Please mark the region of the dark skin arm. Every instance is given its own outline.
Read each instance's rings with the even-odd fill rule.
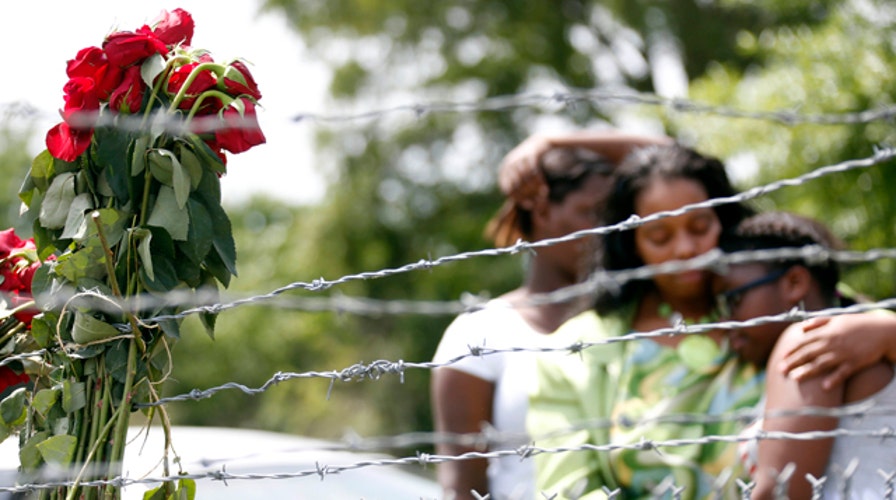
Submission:
[[[532,210],[534,201],[542,197],[547,198],[547,187],[538,167],[542,155],[554,147],[580,147],[592,150],[616,164],[622,161],[632,149],[649,145],[672,144],[672,139],[664,136],[644,136],[610,130],[570,132],[561,134],[536,134],[531,136],[517,146],[506,155],[499,169],[498,183],[503,193],[514,199],[521,207]]]
[[[756,485],[752,493],[752,500],[773,500],[775,496],[775,477],[790,463],[796,464],[796,469],[789,482],[788,498],[810,498],[812,493],[811,485],[805,478],[807,473],[819,478],[824,473],[834,442],[833,438],[802,441],[797,444],[788,440],[763,440],[759,442],[758,466],[755,478]],[[839,384],[827,390],[823,389],[820,376],[798,381],[778,372],[768,371],[766,380],[767,412],[779,410],[796,410],[808,407],[837,407],[844,403],[844,384]],[[837,425],[837,418],[803,415],[782,417],[766,417],[763,429],[770,432],[777,431],[795,433],[835,429]],[[802,334],[798,325],[793,325],[779,338],[769,362],[780,362],[782,355],[797,342]]]
[[[483,423],[491,422],[494,390],[494,384],[485,380],[449,367],[440,367],[433,371],[431,382],[431,395],[435,427],[436,432],[463,434],[474,434],[482,431]],[[444,491],[445,497],[460,500],[477,498],[471,493],[474,489],[481,497],[488,493],[487,459],[464,460],[443,462],[438,467],[438,480]],[[454,456],[473,451],[487,451],[487,449],[450,443],[437,443],[436,448],[437,454]]]
[[[882,360],[896,363],[896,315],[880,311],[813,319],[800,324],[804,333],[784,354],[779,362],[772,365],[785,375],[799,381],[822,375],[822,388],[829,389],[841,384],[858,371]],[[863,340],[856,343],[857,337]]]

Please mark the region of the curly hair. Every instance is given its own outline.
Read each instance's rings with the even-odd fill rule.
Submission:
[[[678,144],[650,146],[632,151],[614,173],[614,185],[607,201],[607,224],[614,224],[624,221],[635,213],[635,203],[639,194],[657,179],[667,180],[680,179],[692,180],[701,185],[710,199],[733,196],[737,194],[728,177],[722,162],[716,158],[703,155],[691,149]],[[608,232],[604,238],[603,266],[607,270],[618,270],[636,268],[644,264],[636,249],[634,230]],[[627,282],[615,291],[603,291],[598,294],[595,305],[598,312],[604,313],[613,311],[638,299],[652,286],[652,280],[635,280]],[[722,226],[723,232],[734,230],[742,220],[754,213],[751,208],[741,203],[726,203],[713,208]]]

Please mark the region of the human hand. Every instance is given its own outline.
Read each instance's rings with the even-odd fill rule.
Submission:
[[[533,135],[518,145],[507,154],[499,167],[498,182],[501,191],[523,208],[531,211],[540,200],[548,198],[548,188],[543,175],[539,167],[542,155],[553,147],[547,136]]]
[[[896,315],[873,313],[866,313],[814,318],[800,324],[804,332],[803,340],[787,352],[783,360],[777,368],[786,375],[797,380],[803,380],[815,376],[823,376],[822,387],[827,390],[845,381],[858,371],[892,355],[896,348]],[[861,343],[855,340],[861,336]]]

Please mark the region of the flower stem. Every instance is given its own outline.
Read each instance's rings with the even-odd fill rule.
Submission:
[[[130,407],[136,369],[137,355],[136,340],[130,340],[129,344],[127,370],[121,402],[113,415],[113,420],[117,420],[114,429],[115,432],[112,438],[112,451],[107,461],[110,465],[109,473],[110,477],[116,477],[120,475],[121,465],[124,455],[124,447],[126,443],[130,412]]]
[[[197,65],[190,73],[177,93],[169,106],[168,112],[173,113],[184,98],[189,88],[201,72],[206,70],[210,70],[217,75],[220,75],[222,68],[220,64],[211,62],[205,62]]]
[[[152,103],[161,90],[162,84],[168,80],[167,77],[162,76],[169,72],[174,63],[178,61],[191,61],[188,57],[181,55],[172,57],[166,61],[165,69],[158,75],[157,79],[152,88],[152,91],[141,122],[141,130],[145,125],[147,120],[150,115],[153,108]]]

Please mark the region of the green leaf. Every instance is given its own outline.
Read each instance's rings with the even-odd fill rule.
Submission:
[[[86,394],[84,382],[73,382],[70,380],[65,380],[62,387],[63,391],[62,406],[66,413],[72,413],[85,407],[86,405]]]
[[[19,189],[18,194],[20,200],[30,209],[35,195],[36,185],[33,178],[29,175],[24,179],[22,184]]]
[[[104,167],[103,172],[109,185],[116,194],[116,197],[120,204],[126,204],[130,198],[130,193],[128,188],[130,179],[130,169],[128,164],[130,159],[129,151],[131,143],[134,138],[134,134],[124,129],[115,127],[99,127],[95,129],[96,159],[98,164]]]
[[[131,164],[131,175],[135,176],[143,172],[146,167],[147,155],[152,138],[147,135],[141,135],[134,141]]]
[[[31,335],[40,348],[45,348],[56,343],[55,334],[55,319],[59,319],[54,315],[49,315],[49,313],[44,313],[33,318],[31,326]]]
[[[96,318],[88,313],[77,311],[75,317],[72,333],[72,337],[75,342],[82,344],[104,340],[121,334],[114,326],[101,320]]]
[[[59,388],[42,389],[33,395],[32,406],[35,411],[45,418],[53,405],[59,400],[60,390]]]
[[[232,275],[225,264],[222,261],[217,251],[215,250],[207,254],[204,264],[205,269],[219,281],[225,288],[229,286],[230,280]]]
[[[25,407],[27,391],[23,386],[14,391],[0,402],[0,416],[5,424],[11,427],[19,425],[24,422],[26,416]]]
[[[202,269],[199,262],[194,261],[192,258],[185,254],[179,241],[176,250],[176,256],[171,263],[173,263],[177,279],[181,281],[189,287],[194,288],[198,287],[201,283],[201,273]]]
[[[158,322],[158,323],[165,335],[172,338],[179,339],[180,337],[180,326],[178,321],[173,319],[166,319]]]
[[[71,464],[76,449],[77,441],[77,437],[64,434],[51,437],[36,445],[36,446],[42,457],[46,463],[66,468]]]
[[[148,258],[151,258],[153,274],[151,278],[148,274],[148,269],[141,269],[140,277],[149,291],[165,293],[169,291],[179,284],[174,266],[176,257],[175,244],[170,235],[164,228],[148,226],[146,230],[151,231],[151,237],[144,237],[150,239]],[[145,258],[141,253],[141,261]]]
[[[85,246],[73,252],[60,255],[57,259],[54,269],[54,273],[76,284],[80,283],[84,278],[103,279],[106,277],[106,266],[105,268],[106,257],[105,253],[98,238],[91,238],[84,241]]]
[[[107,372],[111,375],[113,379],[121,383],[125,382],[127,375],[128,353],[128,345],[127,341],[119,341],[112,344],[105,354],[105,367]]]
[[[200,321],[204,328],[207,335],[213,340],[216,338],[214,334],[217,317],[216,313],[203,312],[199,313],[199,317]]]
[[[48,304],[44,299],[49,298],[46,294],[50,294],[54,283],[53,279],[50,275],[50,271],[55,264],[51,262],[43,262],[35,271],[32,278],[31,291],[36,303],[39,308],[44,309]]]
[[[186,478],[178,480],[177,492],[179,500],[194,500],[196,492],[196,484],[194,480]]]
[[[168,186],[172,186],[173,168],[173,162],[174,156],[170,151],[163,149],[151,149],[147,155],[150,171],[154,178],[164,185]]]
[[[162,73],[165,70],[166,66],[164,58],[158,54],[154,54],[144,60],[140,70],[142,80],[149,88],[153,87],[156,77]]]
[[[165,483],[153,489],[147,490],[143,495],[143,500],[166,500],[167,486]]]
[[[129,213],[112,208],[102,208],[94,211],[98,216],[96,220],[101,226],[106,240],[111,247],[118,245],[125,233],[125,227]],[[89,235],[97,235],[97,229],[94,224],[89,227]]]
[[[220,184],[217,177],[209,175],[204,175],[201,185],[196,191],[196,195],[208,212],[211,220],[211,224],[214,229],[213,234],[213,246],[216,252],[210,252],[206,258],[206,264],[210,266],[221,264],[231,275],[236,276],[236,248],[233,240],[231,224],[227,215],[220,203]],[[229,281],[229,277],[223,280],[218,276],[222,283],[226,285]],[[215,259],[214,254],[217,254],[217,263],[209,259]]]
[[[150,280],[154,280],[154,271],[153,267],[151,245],[152,237],[152,233],[149,229],[143,228],[133,229],[133,241],[139,241],[137,249],[143,269],[146,273]]]
[[[183,209],[187,201],[191,190],[190,173],[181,164],[179,160],[172,155],[172,182],[175,195],[175,199],[179,208]]]
[[[185,167],[190,177],[192,188],[196,189],[199,187],[203,173],[203,169],[199,159],[188,146],[184,144],[180,144],[179,150],[181,164]]]
[[[184,207],[179,207],[175,198],[174,190],[166,186],[161,186],[157,197],[146,225],[164,228],[174,240],[183,240],[187,239],[189,227],[189,211]]]
[[[39,219],[42,226],[48,229],[59,229],[63,227],[66,221],[69,209],[75,197],[74,183],[75,179],[75,175],[71,173],[64,173],[56,176],[52,182],[43,201],[40,212]]]
[[[218,174],[224,174],[226,171],[226,167],[216,153],[197,135],[191,135],[188,138],[192,146],[192,148],[203,165]]]
[[[54,172],[54,159],[48,150],[44,150],[32,160],[31,169],[28,177],[36,188],[43,192],[46,192]]]
[[[51,435],[49,431],[42,431],[36,433],[28,439],[24,445],[20,449],[19,454],[20,464],[25,472],[35,471],[42,465],[42,456],[37,446]]]
[[[196,267],[201,263],[206,255],[212,247],[215,228],[212,220],[207,209],[198,201],[191,196],[187,206],[190,218],[188,237],[185,241],[178,242],[178,247],[183,251]]]
[[[172,261],[168,259],[156,259],[154,262],[154,279],[150,279],[148,275],[141,269],[140,277],[141,281],[148,291],[163,294],[175,288],[178,284],[177,272]]]
[[[86,212],[93,209],[92,197],[88,193],[83,193],[76,196],[72,202],[68,213],[63,231],[60,237],[66,239],[80,240],[85,236],[87,229],[87,225]]]

